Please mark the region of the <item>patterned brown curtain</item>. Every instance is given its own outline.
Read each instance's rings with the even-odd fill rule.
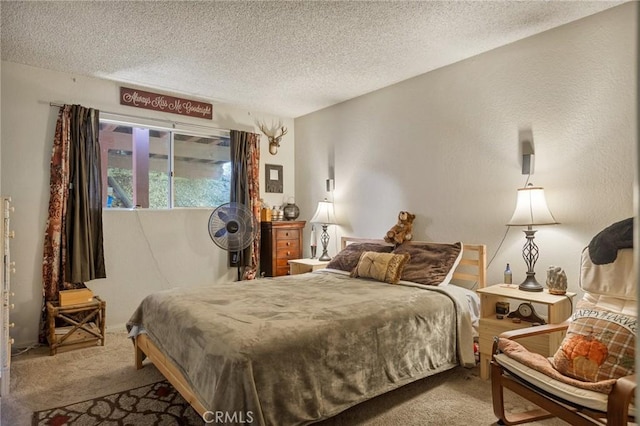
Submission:
[[[233,165],[232,169],[230,201],[246,205],[252,211],[256,225],[260,222],[259,181],[259,166],[260,154],[259,135],[254,133],[232,130],[230,146]],[[258,226],[254,231],[254,236],[251,246],[245,249],[241,257],[244,268],[241,279],[252,279],[256,277],[259,263],[260,243],[260,230]]]
[[[43,319],[46,318],[45,302],[58,300],[58,292],[64,289],[85,288],[84,281],[106,277],[103,247],[102,212],[102,193],[100,151],[98,139],[99,125],[99,111],[77,105],[64,105],[59,111],[51,157],[49,215],[47,220],[44,242],[43,267]],[[44,321],[41,321],[41,329],[40,340],[44,340]]]
[[[251,133],[249,140],[249,158],[247,170],[247,178],[250,203],[250,207],[257,225],[254,234],[254,238],[252,242],[251,258],[251,262],[244,272],[244,279],[255,279],[256,277],[259,265],[260,243],[261,232],[260,231],[260,213],[261,209],[259,183],[260,147],[260,138],[258,134]]]

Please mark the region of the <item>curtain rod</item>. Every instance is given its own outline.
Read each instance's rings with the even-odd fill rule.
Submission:
[[[106,114],[128,118],[147,120],[150,120],[165,123],[169,123],[175,128],[176,125],[193,126],[202,128],[206,129],[210,129],[229,132],[232,129],[226,129],[209,126],[176,121],[164,119],[146,117],[142,116],[128,114],[122,113],[118,113],[101,110],[98,111],[103,112]],[[53,102],[48,102],[51,107],[62,107],[65,105]]]

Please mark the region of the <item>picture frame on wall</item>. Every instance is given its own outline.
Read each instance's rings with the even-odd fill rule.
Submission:
[[[283,166],[281,165],[265,164],[265,192],[270,193],[283,193]]]

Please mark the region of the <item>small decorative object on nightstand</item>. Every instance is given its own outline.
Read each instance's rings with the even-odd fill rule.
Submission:
[[[290,260],[288,262],[290,266],[290,275],[302,274],[303,273],[311,272],[316,270],[325,268],[328,265],[329,261],[321,261],[317,259],[296,259]]]
[[[551,294],[562,295],[566,293],[567,287],[567,279],[566,274],[562,268],[554,266],[550,266],[547,271],[547,277],[546,284]]]
[[[498,284],[477,290],[481,301],[481,308],[479,324],[480,374],[483,379],[489,379],[489,368],[494,337],[506,331],[524,328],[544,323],[555,324],[560,323],[569,318],[573,309],[572,299],[576,294],[568,292],[564,295],[551,295],[547,289],[541,292],[533,292],[520,290],[517,285]],[[546,353],[549,357],[554,354],[564,337],[564,332],[551,333],[553,334],[530,337],[518,340],[529,349],[534,348],[537,353]],[[512,306],[514,310],[506,316],[495,311],[504,312],[503,306]],[[545,313],[542,309],[538,316],[534,305],[547,309]],[[507,304],[508,300],[515,300],[516,303]],[[542,316],[546,315],[546,321]]]
[[[510,268],[510,264],[508,263],[507,262],[506,267],[504,273],[504,283],[509,284],[513,283],[512,282],[512,272]]]
[[[535,310],[534,306],[528,302],[520,303],[517,309],[507,315],[508,318],[517,319],[535,324],[541,325],[546,323],[544,319],[539,316]]]

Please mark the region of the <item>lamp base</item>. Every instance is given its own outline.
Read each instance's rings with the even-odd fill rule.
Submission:
[[[320,241],[322,244],[322,254],[318,260],[322,262],[331,260],[331,256],[329,256],[329,254],[327,250],[327,246],[329,245],[329,235],[327,232],[327,225],[323,223],[322,226],[322,234],[320,234]]]
[[[320,256],[321,257],[317,260],[322,261],[330,261],[331,259],[331,258],[326,251]]]
[[[328,251],[329,235],[327,232],[327,224],[322,224],[322,231],[321,238],[322,248],[323,252],[318,260],[321,261],[330,261],[331,257],[328,255]]]
[[[531,292],[542,292],[544,289],[542,285],[535,280],[535,273],[527,273],[527,278],[518,286],[519,290]]]

